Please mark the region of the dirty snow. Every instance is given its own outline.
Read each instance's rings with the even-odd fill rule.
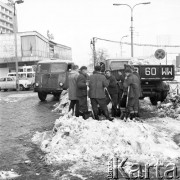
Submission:
[[[56,120],[54,127],[52,131],[44,132],[40,133],[38,132],[33,136],[32,141],[40,146],[42,150],[46,153],[45,159],[48,164],[60,164],[66,162],[75,162],[75,166],[71,167],[71,171],[76,172],[75,170],[80,168],[84,169],[86,164],[92,170],[94,166],[94,171],[99,171],[102,167],[100,164],[104,165],[108,163],[108,159],[112,158],[115,156],[122,159],[127,157],[131,162],[151,163],[155,163],[158,161],[165,162],[169,161],[178,162],[180,155],[180,148],[173,140],[174,134],[179,134],[180,124],[180,118],[175,119],[165,116],[162,118],[157,117],[146,119],[143,123],[131,121],[125,122],[119,119],[116,119],[112,122],[107,120],[97,121],[90,118],[88,120],[84,120],[80,117],[73,117],[68,111],[68,104],[67,93],[60,99],[60,104],[56,104],[55,112],[56,111],[62,112],[62,116]],[[146,98],[141,105],[146,111],[158,111],[157,107],[151,105],[148,98]],[[171,105],[166,103],[165,108]],[[107,165],[104,170],[107,170]],[[93,165],[98,164],[97,167]]]
[[[0,171],[0,180],[7,180],[14,179],[20,176],[21,175],[19,175],[15,172],[13,170],[11,171]]]
[[[35,93],[29,93],[23,94],[25,93],[19,94],[14,93],[16,94],[12,94],[5,97],[1,97],[0,100],[1,101],[3,101],[7,103],[12,103],[17,102],[25,98],[30,97],[34,97],[38,95]]]

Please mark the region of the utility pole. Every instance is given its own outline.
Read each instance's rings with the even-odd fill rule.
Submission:
[[[23,3],[25,1],[21,0],[18,0],[13,3],[14,9],[14,22],[13,20],[14,24],[13,23],[14,27],[14,36],[15,50],[15,58],[16,72],[16,90],[19,91],[19,84],[18,69],[18,61],[17,46],[17,23],[16,8],[16,3],[19,4]]]
[[[91,43],[93,47],[93,54],[94,66],[96,65],[96,58],[97,60],[96,55],[96,51],[95,46],[96,38],[94,36],[91,42]]]
[[[122,6],[123,5],[129,7],[131,11],[131,28],[130,26],[131,32],[131,57],[135,56],[134,55],[134,51],[133,46],[134,45],[133,38],[133,11],[136,6],[141,5],[146,5],[151,3],[149,2],[143,2],[145,3],[141,3],[135,4],[132,8],[130,5],[126,4],[114,4],[112,5],[118,6]]]
[[[15,58],[16,72],[16,90],[19,91],[19,84],[18,69],[18,62],[17,47],[17,29],[16,14],[16,10],[15,5],[16,1],[14,4],[14,35],[15,49]]]

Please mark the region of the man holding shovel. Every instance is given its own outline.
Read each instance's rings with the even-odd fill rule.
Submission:
[[[111,74],[110,70],[106,70],[105,73],[107,80],[109,80],[109,87],[108,85],[107,89],[105,89],[108,96],[108,101],[107,103],[108,105],[111,100],[112,104],[112,117],[116,117],[117,116],[117,112],[118,96],[118,90],[116,78]]]
[[[134,74],[132,72],[130,69],[125,69],[125,79],[123,85],[126,90],[127,90],[127,107],[126,107],[128,111],[129,114],[128,114],[131,120],[136,117],[138,117],[139,100],[140,94],[140,84],[139,80],[140,81],[138,77]]]

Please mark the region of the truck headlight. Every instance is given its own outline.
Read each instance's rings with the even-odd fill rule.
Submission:
[[[62,86],[63,86],[63,83],[60,82],[59,85]]]
[[[34,85],[39,86],[39,84],[37,83]]]

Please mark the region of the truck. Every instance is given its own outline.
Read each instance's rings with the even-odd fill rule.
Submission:
[[[135,71],[139,74],[141,82],[142,98],[141,96],[142,100],[145,97],[149,97],[152,104],[153,105],[157,105],[158,100],[159,101],[163,102],[166,98],[170,89],[169,85],[166,81],[173,81],[175,76],[175,74],[174,65],[139,65],[133,64]],[[117,78],[119,70],[123,72],[125,64],[129,64],[130,58],[124,58],[120,59],[109,59],[105,60],[104,65],[105,63],[105,69],[110,69],[113,75]]]
[[[72,67],[74,64],[72,61],[68,60],[62,60],[56,59],[58,60],[54,60],[48,59],[50,60],[43,60],[38,62],[35,75],[35,81],[34,92],[38,92],[38,96],[41,101],[45,101],[48,94],[50,94],[54,95],[55,99],[59,99],[60,96],[63,90],[67,90],[68,88],[68,77],[70,70],[71,72]]]

